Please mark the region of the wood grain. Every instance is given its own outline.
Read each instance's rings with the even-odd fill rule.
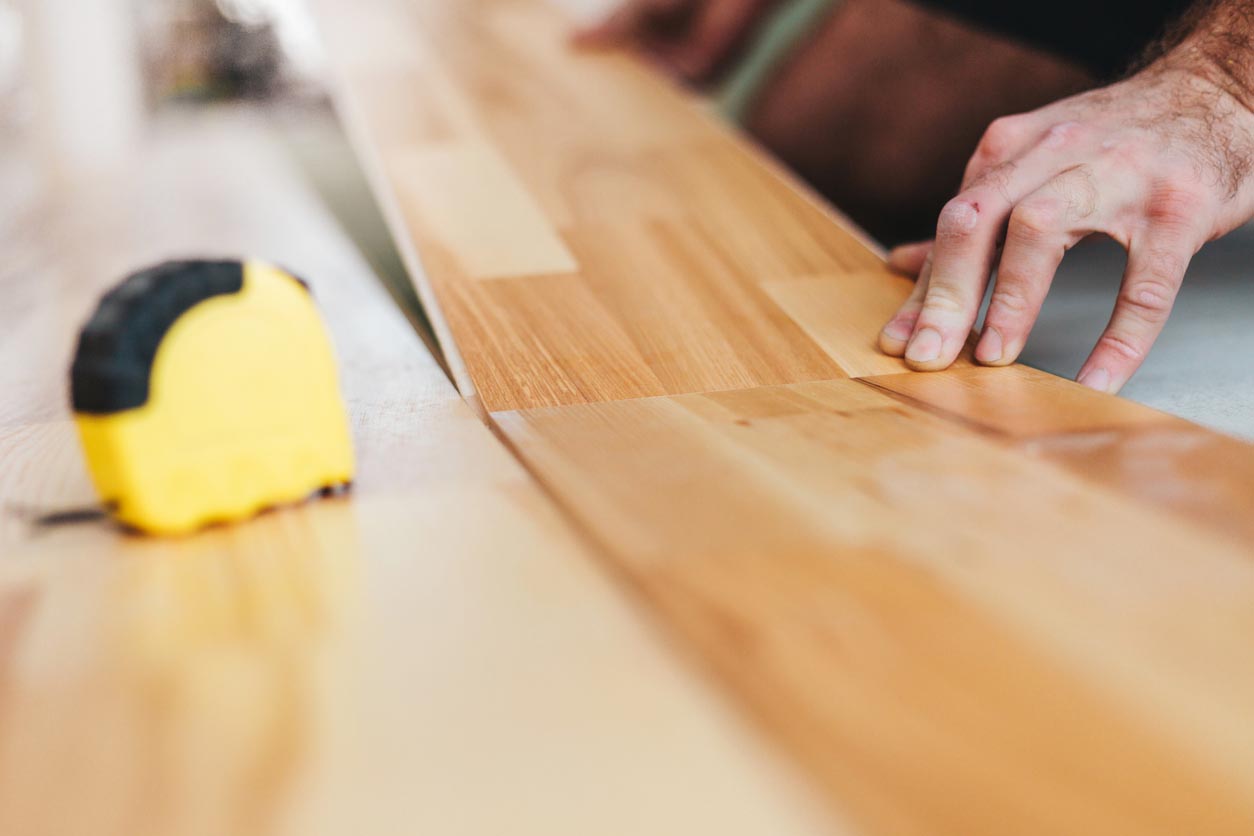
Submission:
[[[1247,511],[1254,506],[1254,447],[1130,401],[1105,396],[1045,373],[1022,366],[1001,369],[975,368],[958,369],[943,375],[901,374],[866,378],[862,381],[936,414],[1004,440],[1031,455],[1045,458],[1117,492],[1224,533],[1254,551],[1254,516]]]
[[[1103,430],[1164,423],[1172,420],[1169,416],[1151,408],[1126,400],[1107,396],[1050,374],[1024,366],[997,368],[968,366],[954,369],[944,374],[918,374],[908,373],[866,377],[864,382],[901,397],[905,401],[945,415],[949,419],[991,432],[1015,438],[1024,438],[1040,435]]]
[[[416,3],[319,0],[323,29],[341,76],[341,101],[364,157],[375,160],[375,189],[399,207],[393,230],[420,252],[423,271],[416,279],[447,325],[448,340],[467,373],[457,379],[464,394],[477,394],[488,411],[825,379],[863,372],[901,370],[874,351],[872,331],[837,355],[779,303],[769,283],[859,270],[885,276],[879,257],[775,167],[673,89],[622,56],[572,54],[563,18],[539,2]],[[447,149],[491,147],[507,167],[451,164]],[[879,311],[907,293],[903,282],[877,284],[868,278],[868,305]],[[403,48],[387,38],[376,48],[368,33],[400,28],[413,36]],[[485,275],[514,277],[508,285],[476,286]],[[571,265],[555,239],[574,257]]]
[[[689,673],[597,567],[589,549],[460,397],[252,114],[220,110],[160,123],[135,167],[108,183],[46,198],[25,216],[42,222],[4,230],[6,248],[35,269],[5,272],[4,287],[21,304],[0,307],[0,510],[0,833],[60,836],[191,836],[228,834],[718,832],[845,833],[833,803],[821,804],[724,701]],[[308,277],[337,346],[360,462],[356,490],[348,497],[274,511],[254,521],[172,542],[131,537],[100,520],[55,527],[34,526],[16,509],[55,510],[93,502],[65,404],[64,381],[75,330],[105,287],[150,260],[189,253],[266,256]]]
[[[1254,693],[1254,664],[1242,648],[1253,625],[1254,561],[1219,535],[1148,512],[1141,505],[854,381],[832,382],[504,413],[494,416],[515,446],[679,633],[686,637],[851,810],[866,833],[1003,833],[1009,821],[1017,833],[1242,832],[1254,824],[1254,741],[1241,720]]]
[[[541,211],[507,166],[489,146],[453,145],[433,147],[399,158],[395,169],[407,185],[403,193],[406,205],[429,232],[429,236],[446,246],[462,272],[472,279],[573,272],[578,265],[542,215]]]
[[[1158,413],[1025,368],[976,369],[968,355],[942,375],[914,375],[875,348],[879,328],[909,291],[909,281],[888,274],[873,246],[777,167],[627,55],[572,52],[563,20],[537,0],[317,2],[341,81],[339,98],[383,200],[414,203],[403,160],[450,142],[492,146],[544,218],[535,240],[561,239],[578,269],[479,281],[457,258],[458,240],[413,209],[393,216],[393,231],[423,258],[419,286],[447,324],[447,343],[462,362],[459,388],[482,401],[501,434],[608,557],[611,567],[814,777],[857,832],[878,834],[1247,833],[1254,824],[1254,737],[1244,719],[1254,695],[1254,667],[1244,645],[1254,626],[1254,535],[1248,523],[1251,449]],[[413,37],[387,40],[378,57],[365,33],[390,27]],[[530,258],[519,246],[514,261],[520,274]]]
[[[886,355],[877,348],[878,331],[865,327],[870,323],[888,321],[909,293],[911,284],[905,277],[887,275],[881,270],[870,273],[853,273],[830,277],[806,277],[768,281],[763,285],[766,291],[781,309],[800,325],[849,376],[890,375],[909,371],[901,359]]]
[[[1254,449],[1248,443],[1206,430],[1179,419],[1100,431],[1041,436],[1021,441],[1021,448],[1029,454],[1043,457],[1072,471],[1158,509],[1174,513],[1227,535],[1254,551],[1254,464]]]

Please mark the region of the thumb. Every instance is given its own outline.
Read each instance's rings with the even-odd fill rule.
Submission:
[[[933,248],[933,241],[927,240],[898,246],[890,251],[887,258],[887,266],[894,271],[915,278],[919,275],[927,258]]]

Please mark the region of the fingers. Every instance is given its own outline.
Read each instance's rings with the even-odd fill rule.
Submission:
[[[931,269],[931,252],[929,248],[914,288],[906,301],[883,328],[879,336],[879,345],[882,351],[888,355],[900,357],[904,355],[908,341],[913,333],[927,290]]]
[[[1040,130],[1030,114],[999,117],[988,126],[967,166],[963,180],[963,190],[981,179],[990,171],[1022,155],[1039,140]]]
[[[887,266],[894,271],[910,277],[917,277],[921,274],[923,266],[931,252],[933,245],[933,241],[929,240],[899,246],[890,251],[887,258]]]
[[[1005,242],[984,328],[975,350],[975,360],[986,365],[1008,365],[1017,359],[1039,314],[1053,279],[1066,251],[1105,223],[1096,183],[1088,166],[1077,166],[1058,175],[1041,188],[1024,199],[1012,210],[1007,226]],[[1125,185],[1108,178],[1104,183],[1106,205],[1123,206],[1127,201]]]
[[[1169,230],[1151,228],[1145,238],[1145,244],[1130,248],[1128,263],[1112,317],[1077,379],[1082,384],[1097,390],[1112,393],[1119,391],[1141,365],[1161,331],[1170,313],[1192,256],[1196,250],[1189,238]]]
[[[938,370],[950,366],[968,339],[980,306],[998,247],[998,240],[1008,221],[1012,210],[1023,198],[1040,188],[1061,163],[1056,153],[1037,148],[1015,161],[992,170],[981,180],[949,202],[942,211],[938,224],[929,284],[918,319],[904,356],[908,365],[917,370]]]

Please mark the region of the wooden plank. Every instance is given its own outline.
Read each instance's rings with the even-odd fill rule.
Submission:
[[[10,233],[40,268],[3,279],[23,304],[0,307],[0,340],[29,316],[59,336],[0,353],[0,381],[23,381],[24,404],[6,387],[0,437],[0,833],[195,836],[202,834],[587,833],[607,832],[845,833],[838,819],[705,683],[689,674],[595,564],[595,556],[464,402],[254,119],[216,109],[210,115],[159,124],[155,144],[115,182],[56,197]],[[105,522],[32,529],[11,506],[51,510],[92,501],[63,395],[73,332],[105,286],[144,262],[190,252],[256,255],[286,264],[310,280],[337,347],[361,466],[352,496],[274,512],[251,522],[171,542],[124,535]]]
[[[885,275],[882,270],[871,273],[855,273],[832,277],[807,277],[767,281],[763,287],[774,301],[818,343],[849,377],[900,374],[908,371],[902,359],[885,355],[877,346],[878,332],[867,328],[866,324],[877,321],[888,322],[908,293],[911,283],[903,277]]]
[[[768,282],[857,271],[887,275],[877,254],[743,141],[697,110],[689,99],[624,57],[574,53],[563,18],[540,2],[505,0],[427,4],[387,0],[318,0],[322,29],[340,73],[340,97],[364,156],[376,159],[374,188],[399,207],[393,230],[422,254],[424,302],[436,304],[467,373],[457,379],[462,392],[479,396],[489,411],[844,377],[840,362],[773,300]],[[509,168],[508,178],[492,173],[498,166],[447,163],[449,142],[490,147]],[[365,40],[370,32],[398,28],[411,33],[413,58],[386,46],[375,57]],[[877,310],[908,292],[900,279],[875,288]],[[547,273],[509,286],[476,287],[478,277]],[[857,369],[899,370],[871,349],[860,355]],[[567,261],[553,241],[554,230],[574,262]],[[859,343],[871,347],[878,324]],[[564,272],[578,280],[555,281]]]
[[[909,402],[943,414],[950,419],[991,432],[1017,438],[1039,435],[1102,430],[1164,423],[1173,419],[1159,411],[1127,400],[1103,394],[1058,377],[1024,366],[998,368],[969,366],[941,374],[902,374],[867,377],[864,382],[899,396]]]
[[[1156,508],[1176,514],[1231,537],[1254,552],[1254,466],[1254,449],[1247,443],[1199,427],[1180,419],[1109,430],[1041,436],[1021,441],[1021,449],[1032,455],[1044,457],[1078,474]]]
[[[626,225],[593,228],[566,236],[579,261],[589,268],[578,275],[499,279],[488,283],[462,282],[433,269],[433,280],[449,315],[461,324],[461,354],[481,396],[488,405],[511,401],[520,394],[530,403],[557,404],[651,396],[675,391],[729,389],[771,382],[841,377],[844,373],[787,318],[755,283],[740,273],[718,243],[695,230],[660,222],[638,227]],[[443,264],[443,254],[427,247],[427,264]],[[717,295],[709,293],[712,283],[718,283]]]
[[[424,237],[450,253],[464,275],[474,280],[576,271],[577,263],[508,166],[489,146],[449,145],[424,148],[400,156],[394,163],[393,174],[401,183],[401,200],[417,223],[423,224]]]
[[[1056,833],[1247,832],[1254,822],[1254,740],[1243,718],[1254,695],[1254,663],[1244,647],[1254,620],[1254,567],[1248,552],[1199,527],[1183,524],[853,380],[501,413],[493,416],[516,448],[673,627],[695,647],[871,833]]]
[[[1248,548],[1254,549],[1254,517],[1247,510],[1254,506],[1254,447],[1135,403],[1089,390],[1048,374],[1022,366],[1003,368],[968,368],[941,375],[903,374],[865,378],[864,382],[969,427],[1007,440],[1030,455],[1046,458],[1115,491],[1237,539]]]

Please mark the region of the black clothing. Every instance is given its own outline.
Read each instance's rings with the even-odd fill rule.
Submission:
[[[1111,79],[1124,73],[1147,45],[1156,39],[1193,4],[1193,0],[916,0],[921,3],[965,20],[981,28],[1003,34],[1030,45],[1075,61],[1104,79]]]

